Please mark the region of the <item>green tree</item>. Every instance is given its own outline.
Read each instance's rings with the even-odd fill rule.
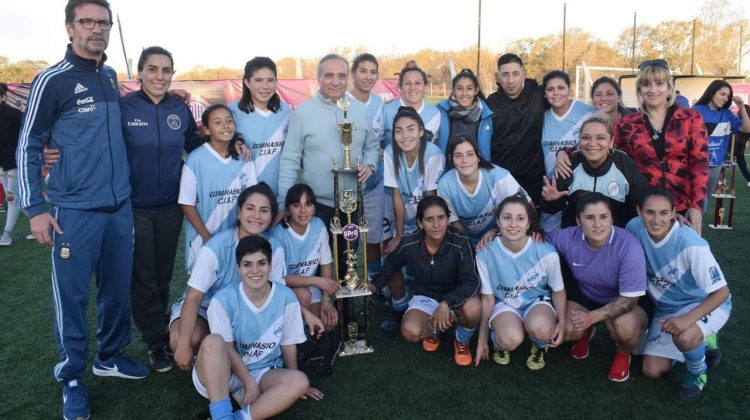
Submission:
[[[0,56],[0,81],[11,83],[30,83],[39,72],[48,66],[47,62],[39,60],[23,60],[13,63],[6,57]]]

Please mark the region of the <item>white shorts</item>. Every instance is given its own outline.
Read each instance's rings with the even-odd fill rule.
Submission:
[[[665,332],[661,331],[661,321],[665,318],[654,318],[645,337],[645,347],[642,354],[667,358],[680,362],[684,362],[684,357],[682,352],[678,349],[674,343],[671,335]],[[721,306],[710,313],[705,317],[695,323],[701,330],[704,337],[716,333],[725,325],[729,318],[730,313],[730,309],[722,304]],[[694,308],[688,307],[674,315],[672,317],[683,315]]]
[[[307,288],[310,292],[311,296],[311,303],[313,304],[321,302],[322,298],[322,293],[321,289],[316,286],[307,286]]]
[[[202,395],[204,398],[208,398],[208,392],[204,385],[201,383],[196,370],[193,366],[192,375],[192,379],[194,386],[198,393]],[[243,387],[244,385],[236,375],[232,374],[230,378],[229,387],[229,393],[232,394]],[[259,384],[262,377],[265,373],[271,369],[271,367],[266,367],[260,369],[249,371],[250,374],[257,384]]]
[[[181,297],[172,305],[171,309],[171,313],[170,317],[169,326],[176,320],[180,318],[181,314],[181,311],[184,301]],[[204,307],[201,305],[198,310],[198,315],[202,318],[207,321],[207,307]]]
[[[424,295],[416,295],[409,300],[408,308],[405,313],[413,309],[418,310],[425,313],[429,316],[432,316],[435,311],[438,307],[440,303],[436,300]],[[455,314],[451,309],[451,315],[454,319],[456,318]]]
[[[530,303],[519,308],[515,308],[502,301],[496,303],[490,316],[489,321],[490,329],[492,329],[492,322],[495,317],[504,312],[512,312],[520,319],[524,321],[526,317],[532,308],[538,305],[545,305],[551,308],[556,315],[556,311],[551,303],[551,298],[547,296],[542,296],[542,299],[537,298]]]
[[[372,244],[379,244],[393,235],[385,217],[385,204],[386,198],[385,189],[382,181],[372,190],[363,195],[363,201],[364,213],[368,221],[368,234],[367,243]]]

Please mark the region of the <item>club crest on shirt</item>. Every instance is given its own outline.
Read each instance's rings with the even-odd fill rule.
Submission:
[[[179,116],[175,114],[172,114],[167,117],[167,125],[173,130],[178,130],[181,126],[181,120]]]
[[[612,181],[608,184],[607,189],[608,193],[611,197],[615,197],[619,195],[620,190],[620,186],[618,182],[616,181]]]
[[[109,80],[111,84],[111,86],[113,90],[117,90],[117,85],[114,80],[114,79],[110,77]]]
[[[719,271],[717,267],[713,266],[709,268],[709,272],[712,283],[712,284],[716,284],[717,283],[721,280],[721,276]]]
[[[64,242],[60,244],[59,253],[59,258],[63,260],[66,260],[70,258],[71,254],[70,244],[65,242]]]
[[[283,328],[283,324],[281,323],[276,323],[278,324],[274,325],[274,329],[273,332],[276,337],[281,337]]]

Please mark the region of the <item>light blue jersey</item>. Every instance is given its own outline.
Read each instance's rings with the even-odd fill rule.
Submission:
[[[319,266],[332,263],[332,258],[327,229],[322,220],[317,217],[313,217],[307,228],[306,232],[302,235],[298,235],[291,227],[284,228],[281,224],[276,225],[271,232],[283,248],[286,269],[286,273],[290,275],[307,276],[315,276]]]
[[[269,367],[280,368],[284,366],[281,350],[281,346],[300,344],[306,341],[299,302],[293,292],[286,286],[272,282],[270,292],[265,301],[260,307],[256,307],[244,292],[244,286],[241,282],[235,286],[223,289],[213,297],[208,309],[208,320],[211,333],[222,335],[226,342],[234,342],[234,347],[241,357],[248,371],[252,371]]]
[[[433,133],[433,142],[437,142],[440,126],[440,113],[437,107],[423,101],[422,105],[417,111],[424,123],[425,129]],[[400,106],[405,106],[402,99],[397,99],[385,105],[383,110],[384,114],[384,141],[386,146],[391,144],[393,140],[393,126],[396,115]]]
[[[691,228],[674,223],[666,237],[659,242],[654,242],[648,234],[641,218],[637,216],[627,224],[626,229],[637,237],[644,249],[647,261],[648,293],[655,304],[655,318],[661,318],[694,308],[704,301],[709,294],[727,285],[726,279],[710,250],[708,243]],[[731,308],[731,295],[722,305],[728,312]]]
[[[223,231],[215,235],[200,249],[188,281],[187,286],[204,294],[200,307],[204,310],[208,308],[211,299],[218,291],[241,281],[237,268],[235,252],[238,242],[238,230],[234,228]],[[286,274],[285,261],[285,254],[280,241],[268,232],[261,235],[270,242],[273,251],[272,268],[269,279],[280,284],[285,284],[284,278]],[[187,287],[173,307],[173,312],[179,312],[188,292]]]
[[[278,177],[281,152],[286,138],[290,113],[290,108],[284,101],[280,102],[280,109],[276,112],[257,110],[250,113],[245,113],[238,108],[238,102],[234,101],[228,105],[232,113],[236,126],[236,131],[243,139],[246,145],[251,151],[257,174],[258,182],[265,182],[270,186],[274,193],[278,194]]]
[[[525,247],[516,254],[504,247],[500,238],[494,238],[486,248],[477,252],[476,257],[477,267],[481,282],[481,293],[495,296],[496,300],[502,301],[515,309],[522,309],[541,297],[549,297],[552,291],[562,291],[564,287],[560,266],[559,256],[552,245],[548,243],[538,243],[528,237]]]
[[[474,192],[469,192],[460,180],[458,172],[454,169],[447,172],[441,177],[438,183],[438,195],[445,199],[451,213],[449,223],[460,221],[464,228],[464,232],[475,245],[486,232],[497,227],[494,213],[497,206],[502,200],[511,195],[520,194],[528,198],[526,191],[522,188],[511,174],[507,170],[493,165],[492,170],[480,169],[478,182]]]
[[[398,188],[405,208],[404,223],[404,235],[409,234],[417,230],[416,215],[417,205],[428,191],[435,191],[445,166],[445,158],[439,148],[432,143],[427,143],[423,159],[424,169],[424,174],[420,174],[419,163],[416,158],[412,166],[408,167],[406,160],[402,153],[399,159],[399,167],[398,174],[395,173],[393,158],[393,148],[391,144],[387,146],[384,153],[385,170],[384,185],[390,188]]]
[[[384,123],[384,116],[383,112],[384,104],[383,99],[378,95],[374,94],[370,94],[369,100],[362,104],[366,107],[368,119],[372,122],[371,128],[374,136],[381,149],[383,149]],[[383,179],[383,161],[381,152],[381,157],[378,162],[375,172],[368,179],[363,186],[363,194],[367,194],[380,185]],[[349,92],[347,92],[347,96],[351,101],[360,101]]]
[[[545,110],[542,137],[542,149],[544,157],[545,169],[549,180],[554,175],[555,165],[555,153],[563,148],[576,147],[579,143],[580,132],[581,126],[586,119],[596,111],[592,106],[574,99],[566,113],[562,116],[558,116],[552,109]]]
[[[203,222],[210,233],[214,234],[233,227],[237,221],[236,210],[236,199],[245,188],[257,184],[257,178],[254,163],[221,156],[207,143],[195,149],[189,156],[186,163],[183,167],[180,184],[179,204],[194,206]],[[185,256],[186,270],[190,271],[203,242],[194,227],[186,219],[185,226]]]

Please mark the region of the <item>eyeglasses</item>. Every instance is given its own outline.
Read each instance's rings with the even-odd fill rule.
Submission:
[[[647,60],[640,63],[638,68],[640,72],[641,71],[645,70],[648,66],[653,66],[669,70],[668,64],[666,60],[662,59],[655,59],[653,60]]]
[[[109,31],[114,23],[109,20],[96,20],[87,18],[83,18],[78,20],[73,21],[80,24],[83,29],[92,30],[98,24],[100,29],[103,31]]]

